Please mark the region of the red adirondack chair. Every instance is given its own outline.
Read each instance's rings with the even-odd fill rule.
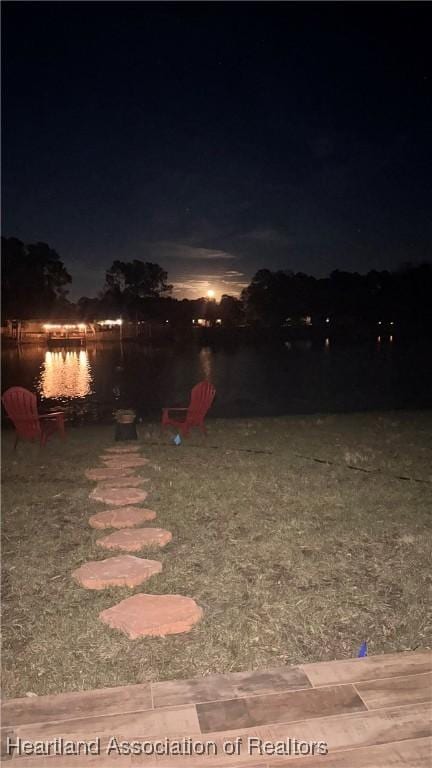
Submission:
[[[64,415],[63,411],[52,412],[45,414],[39,414],[37,408],[37,400],[35,395],[31,392],[21,387],[11,387],[2,395],[2,401],[7,414],[13,423],[16,431],[15,449],[19,439],[34,440],[39,440],[41,446],[45,445],[47,440],[50,435],[57,431],[59,432],[61,437],[65,438]]]
[[[177,428],[185,438],[188,436],[189,432],[192,427],[197,427],[206,435],[206,430],[204,422],[205,417],[213,401],[216,390],[208,381],[203,381],[192,387],[190,403],[187,408],[178,408],[164,407],[162,413],[162,429],[171,425]],[[182,413],[184,414],[184,418],[179,418]],[[175,414],[175,417],[171,416],[171,413]]]

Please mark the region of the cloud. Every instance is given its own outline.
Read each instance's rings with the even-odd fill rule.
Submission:
[[[238,258],[234,254],[221,250],[214,250],[203,248],[194,248],[188,247],[186,252],[183,258],[193,259],[198,260],[230,260]]]
[[[157,241],[155,242],[146,244],[146,249],[154,254],[154,256],[160,260],[166,259],[179,261],[183,260],[187,261],[191,260],[196,261],[219,261],[234,260],[238,257],[234,254],[222,249],[214,249],[189,245],[187,244],[168,241]]]
[[[173,286],[173,297],[178,298],[199,298],[207,295],[207,291],[211,289],[215,291],[217,298],[223,293],[239,294],[245,285],[236,279],[243,277],[243,273],[236,270],[226,270],[227,262],[238,260],[239,256],[224,248],[204,247],[196,243],[189,243],[167,240],[158,240],[145,243],[141,246],[145,252],[147,260],[151,260],[158,263],[168,271],[169,281]]]
[[[85,267],[77,261],[71,265],[73,273],[72,297],[77,298],[84,294],[91,296],[101,290],[105,281],[105,270],[115,258],[125,261],[136,259],[160,264],[168,273],[168,282],[173,285],[173,297],[178,298],[198,298],[206,295],[209,289],[215,290],[217,298],[223,293],[238,295],[247,283],[243,282],[246,278],[244,272],[233,268],[241,258],[231,243],[197,239],[192,242],[187,238],[172,239],[144,240],[125,244],[116,252],[108,254],[104,267],[94,268],[89,254]],[[238,264],[240,270],[244,264]]]
[[[173,296],[180,298],[200,298],[206,295],[208,290],[216,285],[214,281],[212,282],[205,280],[196,279],[192,276],[190,277],[192,278],[173,282]]]
[[[172,277],[173,291],[173,296],[177,298],[199,298],[207,295],[207,291],[211,289],[215,291],[217,300],[222,294],[239,295],[242,289],[249,284],[246,282],[237,280],[224,274],[191,273],[185,272],[181,272]]]

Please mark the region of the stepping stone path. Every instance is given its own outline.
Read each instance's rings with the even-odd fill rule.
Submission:
[[[115,532],[103,538],[97,540],[96,544],[105,549],[120,549],[131,552],[139,551],[145,547],[163,547],[172,539],[172,535],[169,531],[159,528],[126,528]]]
[[[134,467],[128,468],[101,467],[101,468],[86,469],[84,474],[87,479],[92,481],[107,480],[112,480],[115,478],[124,478],[133,475],[134,471]]]
[[[124,600],[112,607],[101,612],[98,617],[111,627],[120,630],[133,639],[143,636],[156,636],[163,637],[167,635],[187,632],[201,619],[203,614],[202,610],[193,599],[179,595],[153,595],[140,593]]]
[[[137,488],[117,488],[98,486],[88,495],[91,499],[102,502],[109,505],[118,506],[122,506],[132,504],[136,504],[144,502],[148,495],[147,491]]]
[[[141,466],[145,466],[146,464],[150,463],[150,460],[146,458],[138,456],[130,455],[131,456],[107,457],[103,457],[103,461],[107,467],[117,469],[133,468]]]
[[[130,528],[152,520],[156,518],[156,514],[153,510],[129,506],[105,510],[94,515],[89,518],[89,523],[91,527],[96,529],[117,528]]]
[[[146,547],[164,547],[172,538],[172,533],[161,528],[135,527],[155,518],[157,514],[151,510],[130,505],[141,504],[147,497],[147,492],[138,487],[150,480],[134,475],[134,469],[149,464],[150,460],[138,455],[139,445],[128,444],[108,447],[101,458],[105,466],[84,471],[86,478],[99,483],[90,494],[89,498],[115,507],[92,515],[89,520],[90,527],[97,529],[118,528],[115,532],[96,541],[97,545],[108,550],[120,549],[129,552],[137,552]],[[176,595],[155,595],[139,593],[100,613],[98,618],[111,627],[119,629],[132,639],[143,636],[160,636],[188,632],[202,617],[203,611],[192,598]],[[141,584],[151,576],[161,572],[163,563],[129,555],[122,555],[86,563],[72,573],[72,577],[84,588],[98,590],[115,586],[124,586],[132,588]]]
[[[137,452],[140,450],[140,446],[135,444],[127,444],[125,445],[121,445],[109,447],[105,449],[108,453],[120,454],[124,454]]]
[[[113,488],[134,487],[138,487],[146,483],[150,482],[150,478],[144,478],[135,476],[131,477],[116,477],[107,479],[99,483],[96,489],[101,488]]]
[[[162,563],[154,560],[148,560],[128,555],[123,555],[98,561],[94,561],[86,563],[72,573],[73,578],[82,586],[88,589],[100,590],[108,587],[119,586],[133,587],[138,586],[153,575],[162,571]]]

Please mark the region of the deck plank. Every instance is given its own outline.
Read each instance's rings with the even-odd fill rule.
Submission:
[[[69,740],[90,740],[99,737],[103,742],[113,736],[123,739],[134,738],[143,738],[189,736],[200,735],[200,730],[195,705],[186,705],[181,707],[167,708],[157,712],[153,710],[146,710],[124,714],[120,714],[65,720],[55,723],[30,724],[15,726],[14,731],[16,735],[22,739],[37,740],[46,740],[62,737]]]
[[[321,756],[310,758],[292,758],[262,763],[250,762],[241,768],[268,768],[273,765],[279,768],[429,768],[432,745],[432,739],[426,738],[397,743],[390,745],[382,745],[338,752],[325,757]],[[31,758],[16,758],[10,768],[58,768],[113,768],[148,765],[144,758],[126,757],[103,759],[95,757],[85,758],[85,762],[77,763],[77,757],[68,757],[58,758],[49,757],[38,760]],[[240,765],[233,759],[230,765],[234,768]],[[158,764],[158,768],[162,768],[165,764],[162,759]],[[215,763],[212,768],[220,768]]]
[[[382,678],[397,677],[424,673],[432,670],[432,651],[417,651],[371,656],[363,658],[307,664],[300,666],[315,687],[330,685],[361,682],[367,680],[374,680]]]
[[[270,758],[265,747],[261,747],[253,738],[275,745],[288,739],[308,742],[321,741],[326,743],[330,753],[369,746],[432,736],[432,726],[429,713],[423,704],[410,707],[404,707],[374,712],[365,711],[351,715],[334,716],[281,724],[205,734],[205,742],[214,741],[216,745],[216,755],[204,758],[197,756],[167,756],[161,761],[156,758],[145,758],[145,764],[150,768],[163,764],[164,768],[189,768],[205,766],[212,768],[229,768],[234,765],[243,766],[249,765],[253,760],[266,760],[276,763],[276,757]],[[241,747],[237,756],[224,755],[223,744],[227,741],[234,741],[239,738]],[[137,765],[144,764],[144,758],[133,757],[132,762]]]
[[[430,759],[432,747],[432,738],[423,738],[401,742],[338,752],[325,757],[321,756],[309,758],[289,759],[277,763],[278,768],[430,768]]]
[[[102,756],[90,755],[84,757],[72,756],[18,757],[9,762],[5,763],[6,768],[131,768],[131,756]]]
[[[190,703],[201,703],[235,698],[250,695],[309,688],[311,684],[304,672],[298,666],[266,669],[250,672],[240,672],[206,677],[156,683],[152,684],[153,699],[155,708]]]
[[[432,673],[426,673],[427,674],[413,675],[402,677],[398,677],[359,683],[355,686],[361,697],[369,709],[376,709],[384,707],[398,706],[420,702],[432,702]]]
[[[131,711],[152,709],[151,686],[147,684],[141,684],[44,696],[6,700],[2,704],[2,726],[13,726],[30,723],[46,723],[86,717],[123,713]]]
[[[203,733],[228,730],[234,728],[242,728],[273,723],[286,722],[334,714],[339,714],[365,710],[365,706],[353,687],[349,685],[343,686],[329,686],[324,689],[310,689],[242,698],[196,705],[200,726]]]
[[[33,740],[48,740],[62,737],[74,741],[100,739],[101,754],[88,756],[16,757],[3,763],[14,768],[130,768],[142,765],[151,768],[264,768],[288,766],[295,768],[426,768],[432,765],[431,715],[432,685],[432,653],[422,651],[274,669],[212,676],[207,678],[127,686],[92,691],[2,701],[4,736]],[[194,741],[215,742],[218,754],[209,756],[193,755],[106,755],[106,745],[113,736],[126,741],[190,738]],[[273,755],[247,744],[251,737],[273,744],[287,740],[327,742],[328,756],[302,757]],[[224,753],[223,743],[237,737],[242,741],[240,754],[233,756]]]

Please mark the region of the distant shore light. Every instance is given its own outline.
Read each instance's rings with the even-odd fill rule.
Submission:
[[[118,319],[113,319],[101,320],[96,323],[99,325],[108,326],[117,325],[121,326],[123,324],[123,320],[120,318],[116,318]]]
[[[74,329],[85,330],[87,325],[81,323],[79,324],[75,324],[53,323],[44,323],[43,326],[44,330],[53,330],[57,329],[66,330],[70,330]]]

